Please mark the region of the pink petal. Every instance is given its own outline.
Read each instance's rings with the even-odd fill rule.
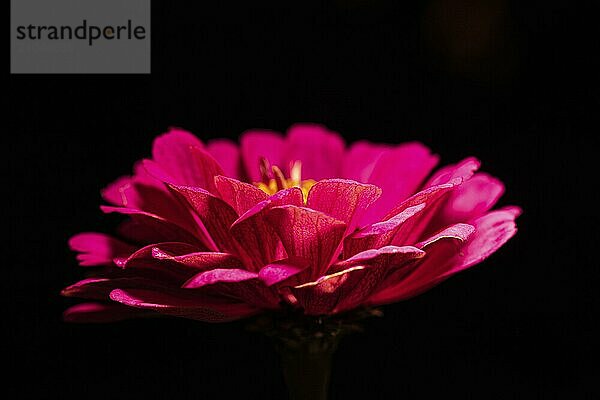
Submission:
[[[231,206],[219,198],[214,196],[210,193],[202,188],[169,184],[170,188],[188,202],[191,207],[199,217],[212,239],[216,245],[218,250],[234,254],[239,254],[239,245],[233,238],[229,232],[229,228],[234,221],[238,218],[237,214]]]
[[[152,256],[156,259],[173,261],[187,267],[199,270],[205,270],[222,267],[233,268],[241,267],[242,265],[241,261],[236,257],[228,253],[210,252],[196,252],[180,255],[173,255],[162,249],[160,245],[158,245],[152,248]]]
[[[456,164],[446,166],[436,171],[424,186],[425,189],[435,186],[450,183],[455,180],[458,179],[465,181],[471,178],[475,172],[480,168],[480,161],[473,157],[469,157]]]
[[[390,245],[404,245],[412,242],[411,237],[414,233],[427,203],[421,203],[415,206],[409,207],[393,217],[385,221],[368,226],[358,231],[344,240],[344,256],[348,257],[368,249],[375,249]]]
[[[65,322],[76,323],[102,323],[115,322],[132,318],[143,317],[149,315],[146,311],[125,306],[115,303],[82,303],[71,307],[63,313],[63,319]]]
[[[478,173],[455,189],[446,202],[440,211],[439,222],[440,225],[446,225],[462,221],[469,221],[484,214],[493,207],[504,192],[504,185],[497,179],[485,173]]]
[[[415,192],[438,162],[438,157],[431,154],[429,149],[422,144],[414,142],[401,145],[382,154],[374,168],[367,182],[382,188],[382,194],[380,198],[361,219],[361,226],[379,221],[397,205]]]
[[[178,242],[163,242],[145,246],[139,249],[125,259],[117,259],[118,264],[121,268],[142,267],[148,264],[152,266],[159,264],[158,260],[163,259],[161,260],[169,259],[166,257],[156,257],[157,253],[161,255],[167,252],[171,254],[185,254],[197,251],[197,247],[186,243]]]
[[[258,279],[259,275],[256,273],[241,269],[216,269],[200,273],[188,280],[182,287],[188,289],[198,289],[210,286],[214,290],[223,295],[237,299],[258,308],[275,309],[279,307],[280,298],[275,291],[267,287]]]
[[[429,289],[439,283],[443,274],[448,271],[452,264],[452,260],[459,254],[462,245],[467,241],[474,231],[474,227],[466,224],[458,224],[448,228],[419,245],[426,251],[426,256],[418,266],[407,275],[390,276],[385,282],[386,286],[373,295],[369,301],[370,304],[385,304],[413,297]]]
[[[144,167],[144,162],[139,162],[134,169],[135,172],[133,177],[122,177],[102,190],[103,199],[116,206],[121,206],[126,208],[135,209],[159,216],[178,225],[191,232],[195,232],[196,228],[188,210],[173,196],[163,183],[149,174]]]
[[[326,179],[315,183],[309,192],[307,200],[307,207],[324,213],[347,224],[347,232],[353,231],[356,226],[358,220],[366,211],[381,195],[381,189],[373,185],[363,184],[354,181],[338,179]]]
[[[297,124],[290,127],[287,134],[285,145],[286,149],[283,158],[284,165],[279,165],[285,172],[289,172],[289,168],[292,163],[296,161],[301,161],[302,165],[302,179],[310,179],[317,180],[340,177],[345,144],[338,133],[330,131],[323,126],[314,124]]]
[[[251,182],[257,182],[261,181],[261,176],[259,167],[261,158],[267,159],[271,165],[280,165],[282,158],[282,154],[284,150],[284,140],[280,133],[268,131],[248,131],[242,134],[240,141],[242,158],[247,174]]]
[[[187,150],[187,158],[180,160],[179,165],[163,165],[154,160],[143,160],[144,167],[149,174],[159,180],[169,184],[180,185],[202,188],[212,193],[216,193],[216,188],[214,182],[214,177],[218,175],[224,175],[223,170],[216,160],[204,149],[197,147],[189,147]]]
[[[247,183],[241,182],[237,180],[222,176],[217,176],[215,179],[215,183],[220,197],[230,205],[236,211],[238,215],[242,215],[251,208],[255,206],[260,202],[268,199],[269,195],[255,186]]]
[[[134,269],[136,274],[140,275],[142,270],[148,270],[148,273],[154,278],[172,282],[178,282],[186,279],[197,272],[197,268],[181,263],[177,262],[163,255],[168,254],[183,255],[198,251],[196,247],[185,243],[173,242],[164,242],[146,246],[138,250],[126,259],[118,259],[114,262],[122,268],[126,270]]]
[[[241,269],[214,269],[209,271],[201,272],[190,279],[181,286],[185,288],[193,289],[202,287],[208,285],[212,285],[218,283],[225,282],[229,283],[234,282],[239,282],[259,278],[257,273]]]
[[[113,263],[113,259],[119,257],[126,257],[135,251],[135,247],[127,244],[108,235],[90,232],[88,233],[81,233],[74,236],[69,240],[69,245],[72,250],[78,252],[77,259],[81,266],[87,266],[110,265]]]
[[[388,213],[384,219],[388,219],[399,213],[405,209],[423,202],[431,203],[436,200],[441,196],[460,185],[464,182],[471,178],[479,166],[479,162],[473,158],[468,158],[455,165],[446,166],[434,173],[431,179],[424,185],[424,189],[397,205]]]
[[[219,299],[211,295],[201,292],[183,289],[159,291],[142,289],[114,289],[110,295],[111,299],[127,306],[156,311],[162,314],[193,319],[208,322],[225,322],[247,317],[259,311],[247,304]]]
[[[198,186],[206,189],[212,192],[214,184],[213,179],[215,175],[223,175],[222,169],[214,159],[202,148],[204,147],[200,140],[190,133],[182,130],[172,130],[167,133],[160,136],[155,139],[152,152],[153,160],[160,169],[171,178],[170,182],[182,185]]]
[[[289,257],[298,257],[311,262],[310,273],[312,277],[318,277],[329,267],[337,253],[347,225],[336,219],[314,210],[295,206],[282,206],[269,209],[266,216],[268,221],[278,234]]]
[[[61,295],[67,297],[74,297],[101,300],[108,300],[111,291],[117,287],[128,288],[152,287],[156,286],[155,281],[146,278],[138,277],[116,278],[104,278],[88,278],[80,281],[65,288],[61,291]]]
[[[239,243],[243,243],[243,248],[246,255],[245,264],[248,269],[254,271],[258,271],[264,266],[278,259],[285,258],[286,254],[281,245],[281,241],[275,230],[271,227],[266,218],[266,214],[271,208],[284,205],[294,205],[299,206],[303,204],[303,196],[302,191],[298,188],[293,187],[280,191],[254,206],[233,223],[231,227],[231,234],[236,238]]]
[[[287,280],[305,270],[309,265],[305,260],[295,260],[285,259],[270,264],[263,267],[258,274],[258,278],[268,286],[272,286],[276,284]]]
[[[454,264],[450,270],[445,273],[444,277],[448,276],[479,263],[483,261],[497,250],[516,234],[517,230],[515,220],[522,212],[521,208],[512,206],[491,212],[471,222],[475,227],[475,232],[454,261]]]
[[[224,139],[218,139],[210,141],[207,145],[206,149],[218,163],[222,168],[226,176],[227,176],[239,179],[241,168],[241,158],[240,151],[236,143],[230,140]]]
[[[398,269],[421,257],[425,254],[422,250],[409,246],[403,247],[388,246],[377,250],[370,250],[359,254],[339,264],[335,267],[344,267],[345,269],[322,277],[315,281],[291,288],[292,292],[304,310],[306,314],[313,315],[329,314],[343,311],[354,308],[362,304],[381,283],[392,269]]]
[[[371,143],[367,141],[359,141],[351,145],[344,158],[342,170],[342,177],[364,183],[368,182],[379,159],[384,153],[392,149],[392,146]]]
[[[105,213],[117,213],[130,216],[134,224],[125,225],[125,229],[120,232],[134,241],[142,243],[152,243],[168,241],[174,241],[192,243],[201,247],[205,247],[199,240],[198,236],[175,224],[156,215],[138,210],[121,207],[100,206],[101,210]]]

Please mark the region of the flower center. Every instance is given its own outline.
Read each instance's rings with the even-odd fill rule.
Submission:
[[[281,190],[293,187],[301,188],[305,203],[310,189],[316,182],[311,179],[302,181],[301,174],[302,164],[300,160],[291,163],[290,172],[290,177],[286,178],[281,169],[277,165],[270,166],[268,161],[263,157],[260,162],[261,182],[256,182],[253,184],[268,194],[272,195]]]

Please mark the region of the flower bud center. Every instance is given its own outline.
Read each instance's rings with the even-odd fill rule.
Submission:
[[[301,179],[302,162],[298,160],[291,163],[290,168],[290,176],[286,177],[280,168],[276,165],[270,166],[268,162],[265,158],[262,158],[260,164],[261,182],[256,182],[253,184],[271,196],[281,190],[293,187],[301,188],[305,203],[310,189],[316,182],[312,179],[306,180]]]

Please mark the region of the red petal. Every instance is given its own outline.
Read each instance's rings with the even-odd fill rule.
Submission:
[[[215,183],[220,197],[230,205],[237,212],[238,216],[243,214],[260,202],[268,199],[269,195],[255,186],[230,178],[222,176],[217,176],[215,179]]]
[[[309,192],[307,200],[307,207],[324,213],[347,224],[347,231],[350,232],[354,230],[358,220],[371,205],[378,199],[381,194],[381,189],[373,185],[363,184],[354,181],[338,179],[326,179],[315,183]]]
[[[298,257],[311,262],[310,273],[312,277],[318,277],[329,267],[337,253],[347,225],[336,219],[314,210],[295,206],[283,206],[270,209],[267,213],[267,220],[278,234],[289,257]]]
[[[307,314],[314,315],[329,314],[343,311],[354,308],[362,304],[380,284],[391,270],[400,268],[423,256],[424,252],[416,248],[408,246],[404,247],[388,246],[377,250],[371,250],[359,254],[335,266],[335,269],[346,268],[332,274],[324,276],[315,281],[291,288],[292,292]]]
[[[244,244],[243,248],[248,260],[247,268],[253,271],[257,271],[264,266],[276,260],[286,257],[285,252],[282,247],[280,239],[275,231],[266,220],[266,215],[269,210],[274,207],[284,205],[303,205],[303,196],[300,189],[295,187],[280,191],[267,199],[259,203],[244,214],[231,225],[231,234],[236,238],[238,242]]]

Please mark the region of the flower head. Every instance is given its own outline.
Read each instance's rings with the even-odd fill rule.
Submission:
[[[480,163],[472,157],[433,172],[439,160],[424,145],[415,142],[392,146],[359,141],[347,147],[339,135],[319,125],[294,125],[285,136],[269,131],[250,131],[243,134],[239,145],[226,139],[204,143],[188,132],[175,128],[155,139],[151,158],[136,164],[133,175],[120,178],[103,190],[102,196],[110,205],[100,207],[104,212],[126,215],[115,236],[98,233],[80,233],[69,240],[81,266],[92,267],[92,277],[65,288],[61,294],[92,300],[66,310],[65,319],[72,321],[109,321],[158,313],[214,322],[234,320],[269,310],[292,308],[309,315],[332,315],[364,306],[375,306],[407,299],[419,294],[455,274],[484,260],[517,232],[514,221],[521,211],[516,206],[490,211],[504,190],[502,183],[488,174],[476,172]]]

